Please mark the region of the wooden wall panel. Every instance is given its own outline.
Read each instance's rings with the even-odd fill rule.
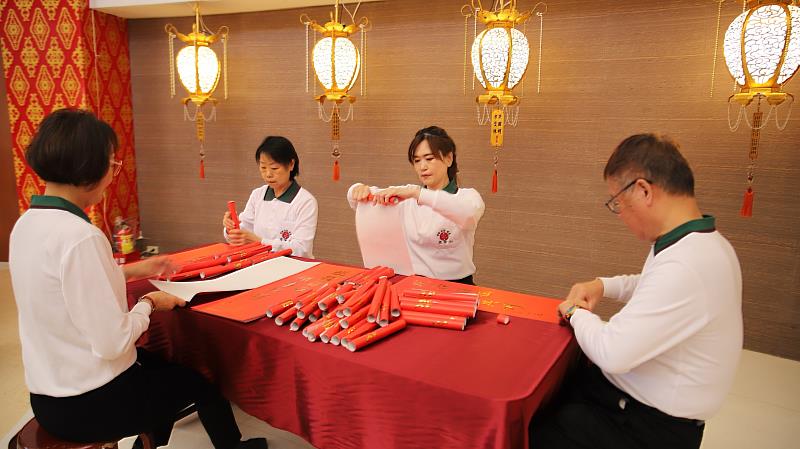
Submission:
[[[311,93],[305,93],[304,34],[297,9],[205,18],[211,28],[224,24],[232,28],[229,48],[230,100],[220,102],[217,122],[207,125],[207,180],[197,179],[197,149],[192,125],[183,121],[179,99],[169,99],[166,21],[188,31],[189,19],[130,21],[129,26],[141,213],[144,233],[167,251],[220,239],[220,220],[227,200],[245,201],[251,189],[260,184],[252,153],[266,134],[286,135],[297,146],[302,162],[301,183],[317,197],[321,211],[314,255],[327,260],[349,263],[360,262],[351,212],[345,200],[346,189],[355,181],[384,185],[416,181],[404,155],[415,130],[434,123],[447,129],[457,142],[461,185],[478,188],[488,206],[476,238],[477,281],[484,285],[557,297],[564,296],[573,282],[603,275],[638,272],[649,246],[634,239],[622,223],[602,206],[607,196],[601,172],[616,143],[634,133],[653,131],[669,133],[679,141],[696,174],[698,199],[704,212],[717,216],[719,228],[735,246],[743,268],[746,348],[800,360],[800,199],[796,184],[800,174],[800,119],[796,114],[783,133],[771,125],[764,130],[756,178],[755,216],[749,220],[738,217],[744,186],[750,130],[728,131],[726,101],[734,88],[719,51],[713,99],[710,93],[717,5],[703,0],[631,1],[551,1],[545,18],[541,92],[536,94],[537,21],[526,27],[533,48],[518,127],[508,130],[500,164],[500,192],[490,194],[492,152],[488,149],[488,130],[475,124],[474,92],[462,93],[463,20],[458,12],[462,2],[409,0],[366,4],[359,10],[375,23],[368,38],[367,95],[356,102],[356,120],[342,125],[342,181],[332,183],[328,125],[319,121]],[[723,6],[722,30],[740,10],[734,4]],[[329,7],[304,10],[319,21],[327,16]],[[603,308],[606,316],[617,307],[611,303]],[[799,85],[794,81],[786,86],[790,93]]]

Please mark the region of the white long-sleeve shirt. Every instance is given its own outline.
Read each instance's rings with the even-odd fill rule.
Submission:
[[[114,261],[110,244],[105,235],[90,223],[84,212],[62,198],[50,196],[34,196],[29,210],[20,217],[11,232],[9,262],[13,289],[19,316],[19,328],[26,384],[30,392],[57,397],[74,396],[104,385],[131,366],[136,360],[135,342],[149,325],[150,304],[140,303],[128,311],[125,278],[121,269]]]
[[[396,205],[386,207],[399,207],[403,216],[405,232],[413,268],[416,274],[442,280],[458,280],[473,274],[476,270],[473,260],[473,248],[477,225],[484,212],[485,207],[481,196],[475,189],[458,187],[452,181],[444,190],[433,190],[422,188],[418,200],[405,200]],[[355,209],[357,204],[352,195],[353,190],[358,184],[354,184],[348,191],[347,197],[351,208]],[[382,189],[372,187],[373,193]]]
[[[292,181],[291,185],[281,196],[276,198],[273,189],[267,185],[262,186],[252,191],[244,210],[239,215],[240,224],[241,228],[252,232],[261,238],[264,245],[272,245],[272,251],[279,251],[285,249],[291,249],[294,256],[313,258],[313,244],[316,231],[318,216],[318,207],[316,199],[296,182]],[[223,232],[227,240],[227,231]]]
[[[655,242],[640,274],[603,278],[604,296],[626,302],[625,306],[606,323],[590,311],[578,309],[570,319],[577,339],[584,352],[603,372],[612,383],[638,400],[673,416],[705,420],[718,411],[733,382],[743,343],[741,300],[742,285],[740,265],[731,244],[714,228],[714,217],[706,217],[683,224]]]

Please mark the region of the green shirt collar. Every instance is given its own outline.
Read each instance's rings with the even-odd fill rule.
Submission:
[[[458,187],[455,179],[451,179],[447,186],[445,186],[443,190],[451,194],[453,194],[457,193],[458,189]]]
[[[299,191],[301,186],[294,179],[291,184],[284,193],[277,198],[277,199],[286,203],[291,203],[294,199]],[[268,186],[264,196],[264,201],[271,201],[276,198],[275,196],[275,192],[272,188]]]
[[[90,220],[86,213],[76,205],[60,197],[45,195],[33,195],[31,198],[30,208],[35,209],[57,209],[69,212],[83,219],[91,224]]]
[[[457,183],[456,183],[455,179],[451,179],[447,185],[441,190],[443,190],[448,193],[453,194],[457,193],[458,189]],[[422,186],[423,188],[427,188],[427,186]]]
[[[656,239],[654,246],[654,255],[655,255],[677,242],[684,237],[694,232],[702,232],[706,233],[715,231],[715,217],[708,215],[703,215],[703,218],[689,221],[677,227]]]

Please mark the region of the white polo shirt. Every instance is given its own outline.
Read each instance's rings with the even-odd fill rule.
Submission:
[[[280,197],[276,197],[273,189],[267,185],[262,186],[252,191],[244,210],[239,214],[240,226],[262,238],[261,242],[266,245],[272,245],[272,251],[279,251],[288,248],[292,249],[292,255],[302,257],[313,258],[313,243],[316,231],[318,215],[318,207],[316,199],[306,190],[299,185],[295,180]],[[227,240],[227,233],[224,229],[223,234]]]
[[[732,245],[715,229],[713,216],[687,222],[661,237],[655,242],[640,274],[601,279],[604,285],[604,296],[626,302],[625,306],[606,323],[590,311],[578,309],[570,319],[577,339],[584,352],[603,372],[612,383],[641,402],[676,417],[706,420],[719,410],[733,383],[743,345],[743,331],[741,301],[742,287],[740,266]]]
[[[396,205],[386,207],[399,207],[403,216],[406,238],[415,274],[441,280],[457,280],[474,274],[476,270],[473,260],[473,249],[477,225],[484,212],[485,206],[481,196],[475,189],[458,187],[453,179],[443,190],[432,190],[422,187],[418,200],[405,200]],[[354,184],[348,191],[347,198],[351,207],[355,210],[357,203],[352,196],[353,189],[360,184]],[[373,193],[382,189],[371,187]]]
[[[130,367],[136,360],[135,342],[149,325],[150,304],[140,303],[128,311],[125,278],[121,269],[114,261],[109,241],[99,229],[91,224],[83,211],[75,205],[59,197],[47,196],[33,196],[31,202],[31,208],[20,217],[11,232],[9,264],[13,289],[19,316],[19,328],[26,384],[30,392],[55,397],[74,396],[102,386]]]

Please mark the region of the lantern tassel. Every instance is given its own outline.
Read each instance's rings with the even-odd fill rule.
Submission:
[[[754,193],[752,187],[748,187],[744,195],[743,204],[739,214],[743,217],[752,217],[752,213],[754,197]]]
[[[200,179],[205,179],[204,164],[204,160],[202,159],[200,160],[199,175]]]
[[[492,181],[492,185],[491,189],[492,193],[496,193],[498,189],[498,176],[497,171],[495,168],[493,171]]]
[[[340,177],[340,168],[339,161],[335,159],[333,166],[333,181],[339,181]]]

